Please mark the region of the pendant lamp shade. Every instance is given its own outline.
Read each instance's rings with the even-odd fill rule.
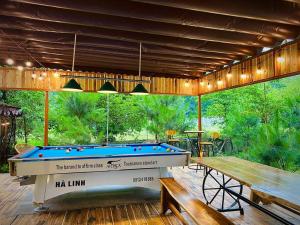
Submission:
[[[140,83],[133,89],[133,91],[129,94],[136,95],[147,95],[149,94],[146,88]]]
[[[76,83],[78,82],[74,79],[70,79],[72,80],[68,80],[70,81],[66,83],[62,89],[64,91],[70,91],[81,92],[83,91],[79,83]]]
[[[149,94],[146,88],[140,83],[138,84],[137,84],[135,88],[134,88],[130,94],[135,95],[147,95]],[[139,79],[142,80],[141,77],[142,79],[141,72],[141,68],[142,52],[142,44],[140,41],[139,50]]]
[[[108,81],[104,83],[98,91],[98,93],[104,93],[108,94],[113,93],[118,93],[115,87]]]

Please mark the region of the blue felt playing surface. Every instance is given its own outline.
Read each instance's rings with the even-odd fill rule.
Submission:
[[[57,158],[80,157],[105,157],[114,156],[137,155],[168,154],[180,154],[181,150],[175,147],[164,144],[142,144],[140,145],[134,145],[112,146],[104,146],[106,147],[98,146],[48,146],[41,149],[36,148],[20,156],[20,158],[25,159],[42,159]],[[77,147],[83,147],[83,151],[77,151]],[[65,151],[69,148],[71,148],[70,152]],[[42,157],[38,156],[42,153]],[[170,150],[172,151],[167,151],[167,149]]]

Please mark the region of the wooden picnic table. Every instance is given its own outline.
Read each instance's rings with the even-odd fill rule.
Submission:
[[[265,165],[233,157],[229,157],[192,158],[192,162],[205,166],[209,172],[213,170],[217,171],[222,174],[239,182],[240,184],[248,186],[251,190],[252,194],[251,202],[258,203],[257,199],[265,200],[274,203],[291,210],[292,211],[298,213],[300,212],[300,175]],[[242,200],[244,197],[237,194]],[[212,173],[208,176],[215,176]]]

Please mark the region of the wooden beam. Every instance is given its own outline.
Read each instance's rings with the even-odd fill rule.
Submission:
[[[47,146],[48,144],[48,120],[49,116],[48,118],[49,110],[49,92],[47,91],[45,91],[44,108],[44,146]]]

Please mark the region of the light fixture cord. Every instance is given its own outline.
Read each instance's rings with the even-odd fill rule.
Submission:
[[[75,57],[76,49],[77,35],[75,32],[74,41],[73,56],[72,67],[72,71],[74,71]]]
[[[141,81],[142,80],[141,77],[141,64],[142,50],[142,44],[140,41],[139,55],[139,80]]]

